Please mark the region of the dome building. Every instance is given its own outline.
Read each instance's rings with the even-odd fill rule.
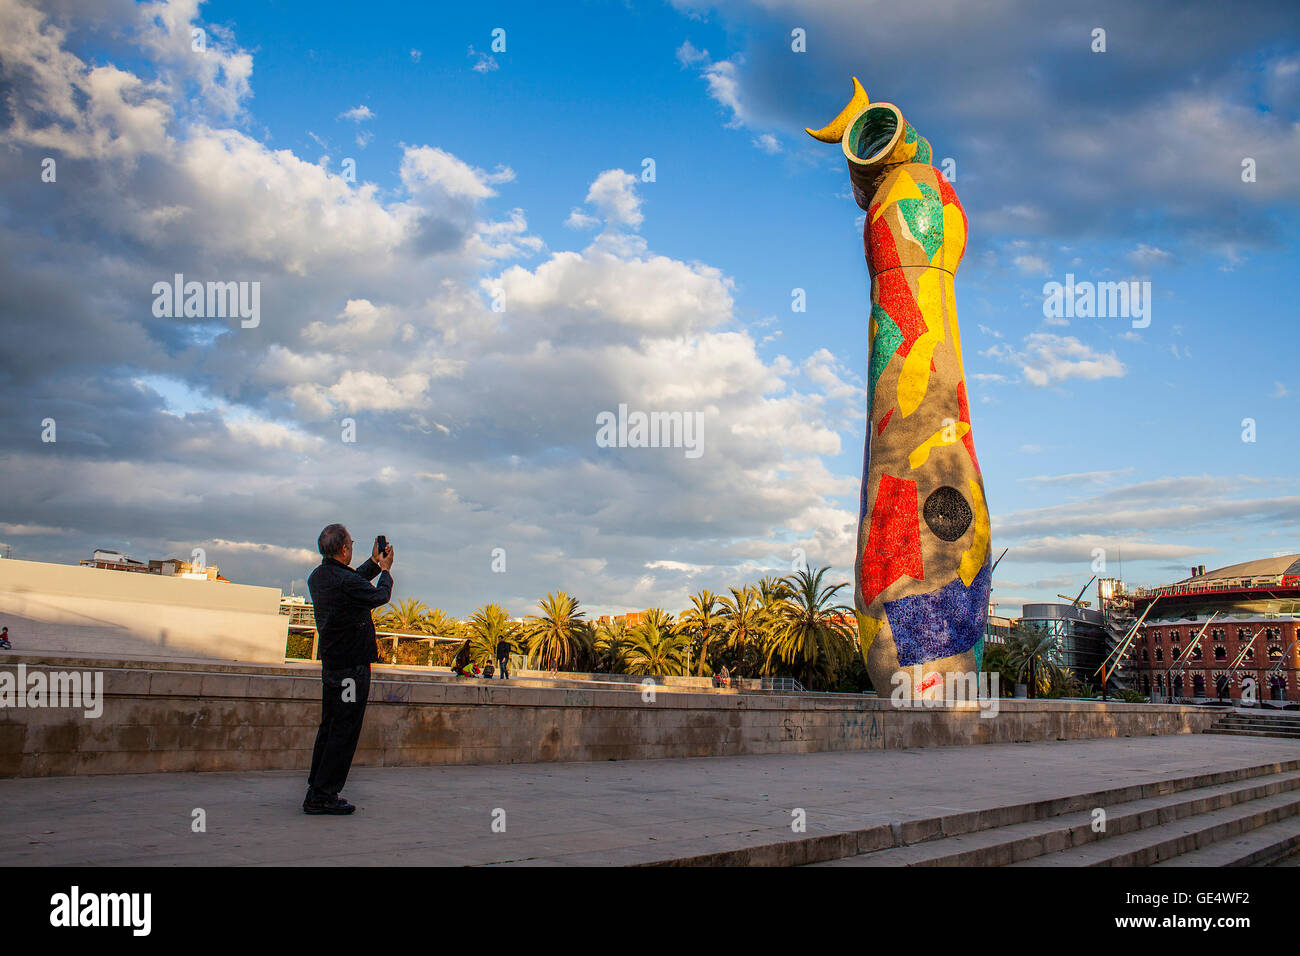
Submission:
[[[1169,585],[1132,592],[1136,614],[1148,613],[1134,643],[1132,662],[1138,689],[1158,699],[1242,698],[1266,701],[1300,701],[1300,553],[1239,563],[1207,572],[1203,565],[1192,569],[1191,576]]]

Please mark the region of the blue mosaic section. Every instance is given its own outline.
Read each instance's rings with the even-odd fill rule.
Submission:
[[[958,578],[938,591],[910,596],[885,602],[884,606],[897,650],[900,667],[918,665],[962,653],[982,642],[991,580],[991,564],[987,562],[968,588]]]

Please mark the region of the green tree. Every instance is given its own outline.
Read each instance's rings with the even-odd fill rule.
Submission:
[[[464,623],[438,608],[434,608],[428,611],[425,620],[425,626],[426,632],[432,635],[443,637],[462,637],[464,633]]]
[[[632,644],[632,636],[624,621],[619,619],[614,619],[597,625],[594,643],[594,649],[597,662],[608,673],[625,673],[626,660]]]
[[[648,617],[632,629],[632,643],[626,658],[628,674],[682,675],[686,670],[685,655],[689,642],[688,638],[674,632],[671,626],[664,626],[663,621],[666,616],[671,621],[670,615]]]
[[[1030,697],[1042,697],[1047,695],[1054,684],[1064,683],[1064,672],[1059,663],[1059,637],[1043,629],[1017,624],[1012,627],[1005,645],[1005,669],[1002,673],[1011,675],[1013,683],[1027,683]]]
[[[407,634],[418,634],[429,633],[427,628],[430,610],[424,603],[411,597],[385,606],[373,614],[375,625],[384,630]]]
[[[585,620],[585,615],[576,599],[563,591],[549,593],[539,603],[540,614],[527,616],[523,629],[523,636],[527,643],[530,658],[544,669],[569,669],[585,653],[590,637],[590,631]]]
[[[466,632],[470,642],[472,660],[480,666],[495,662],[497,658],[496,650],[499,641],[503,639],[513,643],[517,627],[504,608],[497,604],[493,603],[478,607],[466,625]]]
[[[783,602],[789,600],[791,596],[791,587],[788,579],[767,575],[760,579],[756,587],[760,602],[765,612],[771,615],[775,615]]]
[[[1080,682],[1072,669],[1068,668],[1060,668],[1058,674],[1051,679],[1051,683],[1044,696],[1050,698],[1075,698],[1087,696],[1092,696]]]
[[[833,603],[835,596],[848,582],[832,585],[821,583],[831,568],[823,567],[816,571],[802,570],[788,578],[789,596],[774,611],[773,629],[767,643],[766,654],[769,665],[774,657],[797,669],[803,684],[808,687],[833,683],[838,672],[846,667],[856,648],[855,632],[850,622],[854,611],[845,605]]]
[[[738,676],[747,671],[751,674],[762,667],[761,649],[766,635],[765,626],[767,619],[758,587],[746,586],[742,588],[729,588],[729,596],[720,597],[720,614],[724,647],[731,671]]]
[[[709,666],[708,657],[710,644],[723,633],[723,617],[719,599],[713,592],[706,589],[691,597],[692,606],[681,614],[678,624],[678,632],[692,639],[693,643],[698,645],[698,661],[697,674],[702,677],[712,670]]]
[[[991,644],[986,641],[982,661],[982,671],[991,675],[996,673],[998,677],[998,691],[1000,696],[1011,696],[1014,690],[1015,678],[1014,670],[1010,667],[1007,644]]]

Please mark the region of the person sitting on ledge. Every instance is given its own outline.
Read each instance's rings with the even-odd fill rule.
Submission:
[[[476,676],[474,666],[471,659],[470,645],[467,640],[462,646],[456,655],[451,666],[452,671],[458,676],[462,676],[469,677]]]
[[[321,650],[322,670],[322,716],[315,743],[303,811],[310,814],[351,814],[357,807],[338,796],[345,783],[360,735],[370,687],[371,664],[380,660],[371,610],[389,603],[394,582],[389,572],[395,557],[391,543],[381,552],[377,538],[371,557],[354,570],[350,567],[354,542],[343,524],[331,524],[322,531],[317,542],[323,561],[308,578]],[[376,586],[369,583],[378,574]]]

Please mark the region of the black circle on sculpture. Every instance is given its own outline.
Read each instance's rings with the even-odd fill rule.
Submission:
[[[974,517],[970,506],[962,494],[956,489],[950,486],[941,486],[928,496],[924,504],[923,513],[924,518],[931,531],[940,539],[949,542],[957,540],[966,532]]]

